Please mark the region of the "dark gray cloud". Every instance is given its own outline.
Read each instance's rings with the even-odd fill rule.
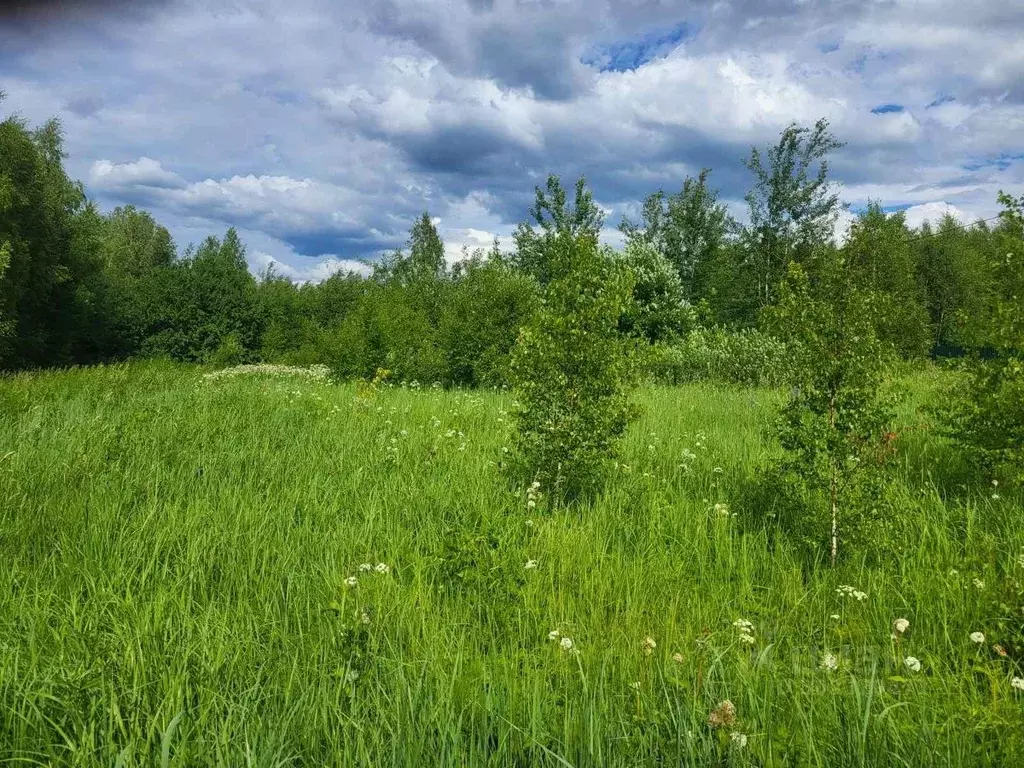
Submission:
[[[856,207],[871,199],[920,211],[946,211],[951,203],[965,217],[992,214],[997,188],[1020,191],[1024,185],[1020,140],[1024,126],[1024,19],[1017,0],[992,0],[982,6],[951,0],[809,3],[792,0],[669,2],[662,0],[386,0],[372,3],[263,0],[210,4],[186,0],[127,3],[45,3],[31,12],[0,9],[0,88],[9,94],[3,107],[37,123],[57,113],[65,124],[70,169],[105,206],[132,202],[150,207],[183,242],[236,225],[249,240],[254,269],[274,259],[299,275],[319,275],[308,260],[369,256],[401,244],[415,215],[429,208],[450,245],[485,243],[523,218],[547,172],[588,179],[612,226],[649,191],[678,189],[685,176],[708,166],[724,198],[737,204],[750,182],[742,163],[751,145],[771,142],[786,124],[828,117],[847,146],[834,158],[833,172]]]

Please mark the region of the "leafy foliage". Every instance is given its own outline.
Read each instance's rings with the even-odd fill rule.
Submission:
[[[754,386],[777,387],[789,382],[791,371],[790,346],[778,339],[757,329],[728,330],[720,327],[708,328],[697,328],[675,343],[656,346],[648,357],[647,370],[650,376],[659,383],[674,385],[701,380],[714,381]]]
[[[745,163],[755,177],[755,184],[746,197],[750,214],[750,224],[744,234],[754,291],[755,306],[762,308],[774,304],[776,286],[783,280],[788,263],[793,262],[804,264],[821,246],[831,240],[840,206],[838,193],[828,178],[828,155],[844,145],[831,133],[827,120],[821,119],[810,129],[792,124],[783,131],[778,143],[764,152],[754,147]]]
[[[632,273],[634,281],[632,301],[622,319],[621,326],[624,332],[634,335],[650,343],[666,342],[683,336],[695,326],[695,313],[686,298],[682,283],[674,266],[651,245],[643,241],[633,240],[627,244],[624,256],[625,266]]]
[[[514,414],[516,428],[511,466],[514,476],[522,482],[539,482],[558,501],[570,501],[593,493],[599,488],[631,415],[627,386],[632,376],[629,343],[618,330],[621,316],[628,311],[634,280],[622,261],[598,245],[595,231],[575,225],[580,220],[597,221],[597,213],[577,210],[570,216],[562,207],[565,197],[554,177],[547,183],[554,205],[550,210],[554,224],[545,230],[538,259],[544,266],[548,281],[543,303],[531,323],[523,328],[512,354],[511,375],[518,404]],[[577,202],[590,199],[577,184]]]
[[[885,521],[886,466],[891,439],[891,414],[879,394],[885,370],[886,349],[876,336],[873,296],[856,284],[856,277],[844,260],[832,254],[814,285],[800,266],[792,263],[786,281],[780,285],[780,301],[770,314],[770,323],[790,345],[793,389],[781,415],[776,434],[785,453],[770,476],[789,503],[781,509],[782,524],[815,552],[826,548],[834,565],[839,553],[839,545],[883,541],[878,529]]]
[[[998,290],[989,313],[988,332],[984,339],[990,355],[973,357],[967,364],[968,386],[966,390],[958,389],[952,392],[949,413],[949,429],[989,473],[1017,483],[1024,482],[1024,195],[1017,199],[1001,192],[999,199],[1003,207],[997,235],[998,250],[991,267]]]

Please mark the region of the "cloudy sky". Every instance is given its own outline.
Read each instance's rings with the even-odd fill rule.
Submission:
[[[105,210],[127,202],[150,209],[182,245],[236,225],[246,242],[254,271],[273,260],[298,280],[322,277],[347,259],[367,258],[404,243],[413,216],[429,209],[452,253],[506,235],[526,214],[534,187],[551,171],[571,180],[584,173],[608,216],[610,242],[622,214],[634,213],[641,197],[660,188],[676,191],[685,176],[711,166],[713,182],[741,218],[749,175],[741,163],[751,145],[771,143],[786,124],[827,117],[846,147],[833,161],[834,174],[854,211],[874,199],[891,208],[906,208],[912,224],[949,209],[966,220],[994,215],[996,190],[1024,193],[1024,9],[1019,0],[746,0],[710,2],[655,0],[270,0],[202,2],[190,0],[69,0],[0,5],[0,116],[15,112],[35,123],[57,114],[65,124],[69,168]]]

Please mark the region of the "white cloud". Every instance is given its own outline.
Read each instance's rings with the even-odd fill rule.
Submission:
[[[886,205],[949,205],[970,218],[993,215],[996,191],[1024,192],[1020,137],[1024,130],[1024,22],[1017,0],[942,0],[815,4],[790,0],[738,0],[689,4],[584,0],[529,4],[515,0],[384,0],[366,4],[297,0],[253,0],[244,4],[165,3],[139,14],[87,14],[70,24],[26,35],[0,28],[0,88],[9,94],[1,109],[19,112],[36,123],[57,112],[65,124],[70,173],[84,178],[105,208],[132,201],[150,208],[184,242],[203,228],[214,233],[236,225],[258,250],[309,275],[309,260],[369,255],[404,243],[413,218],[425,209],[438,219],[448,250],[489,245],[492,232],[505,239],[532,202],[532,189],[552,170],[570,182],[585,173],[602,205],[618,216],[655,189],[678,190],[684,177],[708,165],[725,201],[740,201],[750,179],[741,162],[751,144],[768,144],[790,120],[808,124],[824,115],[848,145],[831,166],[847,200],[859,207],[871,199]],[[693,30],[632,71],[598,71],[579,60],[597,44],[607,53],[685,20]],[[884,103],[903,107],[883,114],[870,112]]]
[[[927,221],[937,225],[944,216],[949,215],[962,223],[967,223],[973,219],[955,206],[945,202],[932,202],[911,206],[904,211],[906,224],[912,228],[917,228]]]
[[[95,186],[111,189],[139,187],[151,187],[169,189],[175,189],[185,186],[184,180],[176,174],[165,170],[159,161],[146,157],[140,157],[137,161],[119,164],[103,159],[93,163],[90,172],[90,180]]]

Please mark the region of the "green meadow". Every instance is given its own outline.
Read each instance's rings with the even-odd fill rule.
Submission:
[[[752,505],[750,490],[773,449],[765,433],[782,398],[779,392],[706,384],[638,390],[642,416],[629,428],[620,463],[604,493],[589,505],[553,511],[544,492],[510,487],[500,471],[513,396],[504,392],[337,385],[305,376],[258,374],[205,378],[201,368],[157,362],[13,375],[0,379],[0,766],[303,766],[1024,765],[1024,692],[1015,687],[1023,663],[1005,650],[1020,633],[1024,550],[1020,495],[986,484],[935,432],[925,409],[946,376],[931,368],[904,377],[897,435],[900,523],[885,549],[858,551],[835,566],[808,562]]]

